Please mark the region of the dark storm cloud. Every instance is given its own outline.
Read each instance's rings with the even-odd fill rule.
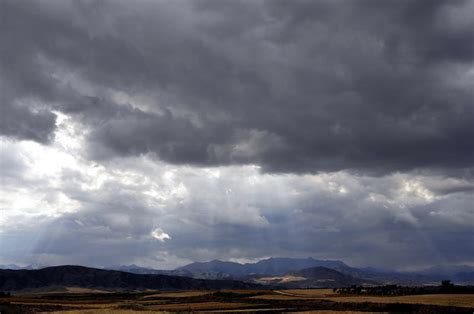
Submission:
[[[8,92],[2,99],[2,115],[8,117],[1,130],[2,134],[45,142],[54,130],[54,116],[42,110],[57,110],[80,117],[90,128],[89,151],[92,157],[101,159],[122,156],[152,153],[169,163],[207,165],[259,163],[266,172],[311,172],[350,169],[383,173],[417,168],[458,170],[472,167],[474,146],[472,74],[474,26],[472,21],[473,7],[469,1],[357,1],[291,1],[221,2],[216,1],[100,2],[91,1],[65,2],[54,1],[34,2],[2,1],[2,82]],[[116,91],[130,96],[145,95],[153,101],[144,108],[110,97]],[[36,104],[41,110],[32,110],[30,104]]]
[[[33,112],[25,106],[16,104],[11,106],[5,102],[1,110],[2,114],[0,129],[0,133],[7,136],[22,140],[25,139],[30,139],[42,143],[48,143],[50,140],[55,127],[56,116],[52,113],[48,111]],[[9,100],[1,99],[3,100],[7,101]]]

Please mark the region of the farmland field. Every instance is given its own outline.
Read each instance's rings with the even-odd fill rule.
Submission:
[[[397,296],[391,297],[342,295],[336,294],[330,289],[282,290],[233,290],[211,291],[168,291],[122,292],[92,291],[84,289],[67,288],[54,292],[50,291],[15,295],[10,297],[0,298],[0,313],[36,313],[41,312],[70,314],[89,313],[131,313],[204,312],[282,312],[286,311],[308,313],[409,312],[432,313],[472,313],[474,306],[474,294],[448,294]]]

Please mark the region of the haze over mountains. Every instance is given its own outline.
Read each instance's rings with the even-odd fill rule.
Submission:
[[[465,265],[459,266],[433,267],[422,271],[404,272],[367,267],[363,268],[352,267],[341,261],[337,260],[322,260],[311,258],[268,258],[255,263],[250,263],[242,264],[234,262],[215,260],[208,262],[198,262],[189,264],[170,271],[155,270],[133,266],[123,266],[118,268],[122,270],[140,273],[159,273],[173,275],[187,276],[195,278],[208,279],[213,279],[232,278],[242,280],[248,280],[252,278],[265,275],[276,276],[281,276],[293,271],[316,267],[325,267],[356,278],[363,279],[374,282],[392,284],[423,284],[436,283],[441,280],[448,279],[460,284],[470,284],[474,283],[474,267]]]
[[[417,272],[400,272],[370,268],[355,268],[337,260],[320,260],[312,258],[268,258],[255,263],[242,264],[234,262],[215,260],[207,262],[196,262],[171,270],[161,270],[142,267],[134,265],[110,267],[109,269],[100,269],[77,266],[58,266],[39,269],[32,269],[35,265],[22,269],[15,265],[0,265],[0,284],[0,290],[12,291],[26,289],[33,289],[54,286],[74,286],[90,288],[121,289],[163,289],[170,290],[248,288],[300,288],[345,287],[353,285],[401,284],[406,285],[437,284],[442,280],[448,279],[457,284],[474,284],[474,268],[469,266],[435,267]]]

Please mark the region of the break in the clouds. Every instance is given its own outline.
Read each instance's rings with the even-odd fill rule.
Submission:
[[[0,2],[1,201],[0,262],[77,263],[95,265],[132,262],[167,268],[197,259],[252,259],[268,256],[309,256],[344,259],[355,264],[401,267],[439,263],[473,263],[474,248],[467,240],[473,237],[474,91],[474,5],[472,1],[60,1],[5,1]]]

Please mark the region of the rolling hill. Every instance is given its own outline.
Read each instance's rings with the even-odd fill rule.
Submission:
[[[325,267],[353,277],[386,284],[416,285],[425,284],[437,284],[442,280],[449,279],[458,284],[474,284],[474,267],[465,265],[457,266],[434,267],[424,270],[409,272],[402,272],[368,267],[364,268],[357,268],[349,266],[343,262],[338,260],[322,260],[311,258],[268,258],[255,263],[240,264],[233,262],[225,262],[217,260],[209,262],[193,263],[168,272],[167,274],[179,275],[183,275],[195,278],[207,278],[211,279],[220,278],[232,278],[242,280],[251,279],[256,276],[282,276],[292,271],[315,267]]]
[[[409,285],[432,284],[438,284],[442,280],[448,279],[457,284],[472,285],[474,281],[474,267],[465,265],[457,266],[434,267],[416,272],[401,272],[371,268],[359,268],[351,267],[341,261],[335,260],[321,260],[310,258],[268,258],[255,263],[248,263],[244,264],[215,260],[208,262],[193,263],[173,270],[161,270],[142,267],[136,265],[116,266],[105,269],[98,269],[76,266],[49,267],[41,269],[31,269],[31,267],[20,269],[15,265],[5,265],[1,268],[11,268],[0,270],[0,290],[14,290],[52,285],[63,286],[71,286],[131,289],[171,289],[175,290],[238,287],[246,287],[242,282],[284,285],[288,287],[305,286],[309,287],[324,286],[332,287],[331,280],[335,283],[346,285],[371,283]],[[320,267],[330,269],[347,277],[342,277],[332,272],[333,277],[325,278],[321,269],[313,275],[298,272]],[[325,279],[327,284],[322,285]]]
[[[7,291],[11,291],[49,287],[53,286],[95,288],[132,290],[141,289],[184,290],[219,289],[242,289],[263,288],[259,285],[232,280],[211,280],[195,279],[186,277],[149,274],[137,274],[119,271],[91,268],[80,266],[57,266],[34,270],[0,270],[0,290]]]

